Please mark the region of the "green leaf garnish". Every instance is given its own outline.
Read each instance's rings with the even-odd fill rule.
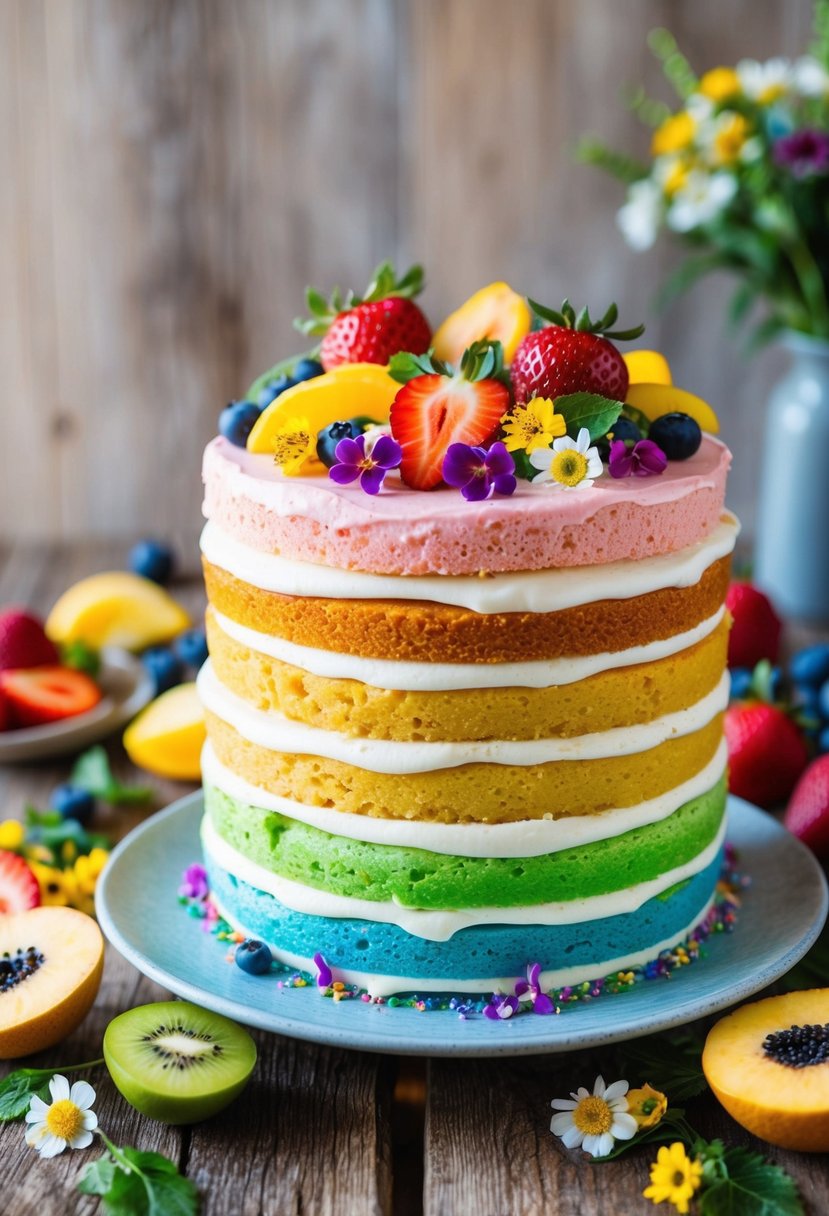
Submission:
[[[653,1036],[624,1043],[618,1050],[617,1066],[625,1076],[646,1076],[649,1084],[678,1102],[684,1102],[705,1092],[708,1085],[701,1066],[703,1039],[691,1033],[681,1031],[668,1035]]]
[[[622,412],[623,403],[593,393],[579,392],[555,398],[555,411],[565,419],[568,435],[576,439],[581,428],[588,429],[591,442],[607,434]]]
[[[349,310],[363,303],[374,302],[395,297],[412,299],[422,291],[424,278],[422,266],[415,264],[399,279],[391,261],[384,261],[375,270],[370,283],[362,296],[350,291],[344,294],[336,286],[328,299],[320,292],[312,288],[306,289],[306,305],[311,317],[294,319],[294,327],[306,335],[320,336],[326,333],[331,323],[339,313]]]
[[[76,1186],[81,1193],[99,1196],[109,1216],[195,1216],[199,1208],[199,1194],[193,1182],[180,1174],[174,1162],[157,1152],[142,1152],[130,1147],[117,1148],[103,1133],[99,1133],[109,1150],[99,1159],[86,1165]]]
[[[99,673],[101,664],[100,653],[89,646],[81,640],[74,640],[63,644],[60,648],[61,662],[66,666],[82,672],[94,679]]]
[[[710,1149],[715,1149],[714,1169],[703,1174],[703,1186],[698,1195],[698,1203],[701,1216],[803,1216],[804,1210],[794,1179],[780,1167],[764,1160],[761,1155],[742,1147],[723,1148],[719,1141],[707,1146],[703,1141],[701,1154],[706,1162],[706,1171],[713,1155]]]
[[[73,767],[70,777],[70,783],[86,790],[94,796],[114,806],[144,804],[152,798],[152,790],[147,787],[120,784],[112,773],[107,753],[101,745],[96,745],[81,755]]]
[[[23,1068],[12,1071],[0,1082],[0,1122],[7,1122],[20,1119],[28,1111],[33,1094],[48,1099],[48,1083],[54,1075],[92,1069],[104,1063],[103,1058],[89,1062],[68,1066],[59,1066],[46,1069],[30,1068]]]

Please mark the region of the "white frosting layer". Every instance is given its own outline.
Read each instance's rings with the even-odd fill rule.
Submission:
[[[721,523],[705,540],[674,553],[632,561],[620,561],[602,565],[504,574],[489,576],[400,576],[363,573],[292,560],[246,547],[208,521],[201,535],[201,550],[207,560],[235,577],[262,590],[288,595],[345,599],[429,601],[466,608],[479,613],[551,612],[606,599],[626,599],[670,587],[680,588],[695,585],[709,566],[732,551],[740,528],[734,516],[724,515]]]
[[[716,857],[725,837],[726,823],[724,819],[716,838],[691,861],[667,871],[658,877],[622,890],[588,898],[514,907],[487,907],[437,911],[406,908],[394,901],[374,901],[338,895],[301,884],[272,873],[239,852],[219,836],[209,816],[202,819],[201,838],[204,851],[219,866],[256,889],[270,894],[287,908],[306,915],[372,921],[395,925],[413,936],[430,941],[446,941],[466,927],[500,924],[523,925],[552,925],[577,924],[633,912],[646,902],[705,869]]]
[[[297,803],[252,785],[220,763],[209,741],[202,752],[201,765],[203,780],[243,803],[294,819],[332,835],[374,844],[421,849],[444,855],[483,858],[522,858],[539,856],[613,837],[665,819],[687,802],[707,792],[722,778],[727,760],[727,747],[723,738],[712,760],[696,775],[666,793],[631,807],[613,809],[599,814],[536,819],[500,824],[450,824],[378,818]]]
[[[512,993],[517,976],[446,980],[384,975],[335,967],[334,979],[360,988],[377,997],[386,997],[405,992],[422,993],[477,994]],[[545,992],[568,985],[572,986],[643,965],[685,940],[691,931],[704,920],[714,903],[713,895],[682,931],[645,949],[612,959],[575,967],[545,970],[540,973],[539,984]],[[313,959],[282,950],[269,943],[273,957],[287,967],[313,975],[318,972]],[[234,928],[248,937],[256,936],[237,919],[228,914],[219,902],[214,899],[219,914]]]
[[[664,639],[618,651],[548,660],[487,664],[436,663],[368,658],[302,646],[239,624],[213,609],[216,621],[224,632],[241,645],[320,677],[355,680],[382,689],[414,691],[442,691],[479,688],[514,687],[542,688],[570,684],[604,671],[660,660],[692,646],[711,634],[722,621],[725,610],[724,604],[717,612],[691,629]]]
[[[261,711],[232,693],[218,679],[208,659],[197,677],[198,692],[205,708],[233,727],[245,740],[274,751],[324,757],[374,772],[397,775],[433,771],[475,763],[528,766],[555,761],[585,760],[634,754],[647,751],[670,739],[693,733],[708,724],[728,703],[730,680],[726,671],[714,690],[690,707],[644,723],[574,737],[532,740],[471,742],[418,742],[369,739],[314,727],[290,719],[276,711]]]

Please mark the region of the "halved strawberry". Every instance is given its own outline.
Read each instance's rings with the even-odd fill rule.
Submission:
[[[40,889],[35,875],[22,857],[8,850],[0,850],[0,915],[10,913],[20,912],[40,905],[41,901]]]
[[[89,676],[75,669],[54,665],[27,669],[14,669],[0,672],[0,692],[5,698],[13,725],[20,727],[39,725],[83,713],[93,708],[101,699],[102,694],[99,688]]]

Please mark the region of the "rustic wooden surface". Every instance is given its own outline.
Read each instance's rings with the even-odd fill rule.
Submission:
[[[644,47],[649,28],[669,25],[699,70],[748,55],[798,54],[808,41],[811,0],[729,0],[725,20],[722,0],[520,0],[215,0],[1,0],[0,16],[0,276],[5,294],[0,339],[0,434],[7,459],[0,482],[0,534],[50,538],[166,530],[177,519],[193,537],[199,526],[198,461],[221,406],[277,358],[303,347],[290,322],[301,309],[304,284],[359,286],[382,257],[424,260],[430,278],[424,306],[435,324],[472,289],[501,276],[540,299],[557,304],[566,293],[599,307],[616,296],[624,317],[649,321],[648,341],[666,348],[678,382],[703,394],[722,412],[725,436],[737,453],[730,502],[751,530],[762,407],[782,360],[778,351],[745,361],[722,325],[727,284],[707,282],[661,319],[654,309],[655,290],[673,258],[665,244],[645,256],[629,252],[613,224],[621,190],[597,171],[573,165],[573,145],[587,132],[634,151],[646,138],[619,100],[624,87],[643,81],[664,94],[658,69]]]
[[[603,1062],[596,1052],[503,1061],[401,1060],[332,1049],[254,1032],[260,1054],[253,1081],[240,1099],[212,1121],[192,1128],[167,1128],[137,1114],[120,1098],[102,1067],[89,1075],[98,1095],[95,1107],[102,1127],[114,1142],[164,1152],[199,1185],[205,1216],[461,1216],[537,1216],[553,1210],[563,1216],[632,1216],[652,1210],[641,1197],[653,1151],[646,1146],[611,1165],[592,1165],[581,1155],[566,1152],[549,1130],[550,1100],[591,1079]],[[3,1163],[0,1209],[4,1216],[91,1216],[97,1201],[77,1195],[73,1187],[83,1163],[99,1153],[99,1146],[43,1162],[24,1144],[21,1124],[0,1124],[0,1159]],[[123,566],[126,548],[115,541],[66,547],[0,544],[0,603],[24,602],[45,613],[69,582],[97,570]],[[117,1012],[167,996],[108,947],[103,985],[91,1014],[73,1036],[48,1053],[24,1062],[39,1066],[76,1063],[98,1057],[104,1029]],[[783,1164],[797,1180],[811,1216],[829,1212],[829,1175],[821,1158],[778,1151],[751,1139],[708,1098],[697,1100],[688,1113],[700,1133],[748,1143]],[[68,762],[0,768],[0,818],[22,814],[26,802],[45,807],[50,789],[68,774]],[[177,582],[174,593],[197,616],[204,604],[201,583],[195,572]],[[147,812],[101,812],[95,826],[118,837]],[[152,779],[159,807],[190,791],[190,786]],[[130,766],[116,742],[111,749],[114,768],[121,779],[149,780]]]

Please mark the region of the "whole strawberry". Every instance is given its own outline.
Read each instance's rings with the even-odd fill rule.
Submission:
[[[729,788],[730,792],[758,806],[768,808],[786,800],[808,762],[808,750],[802,734],[795,722],[779,707],[760,700],[749,700],[731,704],[726,711],[724,726],[729,758]]]
[[[391,262],[384,262],[376,270],[363,297],[350,292],[344,298],[339,289],[335,289],[327,301],[319,291],[308,289],[306,298],[311,318],[296,320],[295,325],[305,334],[322,337],[319,359],[326,371],[345,363],[363,362],[385,364],[399,351],[421,355],[429,349],[431,330],[427,320],[412,298],[422,290],[423,274],[421,266],[413,266],[399,281]]]
[[[515,353],[510,371],[516,401],[521,404],[534,396],[553,398],[580,391],[596,393],[616,400],[624,400],[628,390],[629,374],[621,354],[611,340],[630,340],[642,335],[644,324],[625,331],[611,331],[619,312],[613,303],[600,321],[593,322],[586,306],[577,314],[567,299],[558,312],[529,300],[530,304],[537,316],[551,323],[528,334],[520,343]]]
[[[0,613],[0,670],[15,668],[28,668],[56,664],[60,661],[57,649],[46,634],[42,622],[35,616],[20,608],[10,608]]]
[[[728,664],[730,668],[753,668],[764,658],[775,664],[778,657],[782,625],[768,597],[747,581],[738,581],[731,584],[726,595],[726,605],[733,621],[728,643]]]
[[[801,776],[792,794],[785,813],[784,825],[804,843],[822,860],[829,861],[829,753],[813,761]]]

